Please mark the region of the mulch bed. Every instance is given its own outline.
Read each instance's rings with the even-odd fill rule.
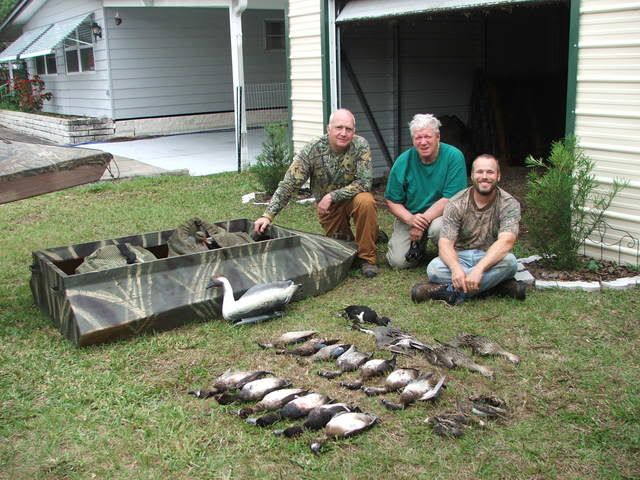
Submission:
[[[597,260],[593,262],[589,257],[580,257],[581,267],[574,271],[570,271],[558,270],[546,267],[539,261],[533,262],[525,265],[527,269],[537,280],[556,281],[611,281],[619,278],[632,277],[640,275],[639,271],[630,269],[625,266],[606,260]],[[591,264],[592,268],[587,267]]]

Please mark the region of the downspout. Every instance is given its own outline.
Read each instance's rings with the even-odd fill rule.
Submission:
[[[248,169],[249,164],[247,142],[246,114],[244,84],[243,55],[242,28],[242,14],[247,7],[247,0],[231,0],[229,7],[231,52],[233,85],[234,89],[234,116],[235,130],[236,152],[238,164],[238,172]]]

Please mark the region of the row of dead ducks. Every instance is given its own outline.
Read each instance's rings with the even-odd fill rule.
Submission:
[[[313,441],[310,446],[313,453],[318,453],[325,442],[329,439],[347,438],[367,430],[380,421],[375,414],[362,412],[359,408],[348,404],[335,402],[326,395],[299,388],[292,388],[290,382],[284,379],[270,376],[272,372],[264,371],[238,371],[228,370],[216,379],[211,389],[190,391],[189,393],[199,398],[215,397],[219,404],[229,404],[235,402],[258,402],[250,407],[243,407],[235,413],[251,424],[262,427],[270,426],[281,420],[299,420],[305,418],[304,423],[275,431],[274,434],[295,437],[307,430],[316,430],[324,429],[324,435]],[[259,417],[251,417],[251,415],[266,411],[271,412]]]

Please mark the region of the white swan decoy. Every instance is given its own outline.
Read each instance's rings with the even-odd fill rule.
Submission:
[[[229,280],[225,276],[213,275],[206,288],[223,287],[222,315],[224,319],[231,321],[236,325],[258,323],[284,315],[283,307],[291,301],[293,296],[300,287],[291,280],[279,281],[255,285],[247,290],[241,297],[236,300]]]

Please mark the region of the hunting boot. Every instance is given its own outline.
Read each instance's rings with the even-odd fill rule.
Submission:
[[[428,300],[442,300],[451,305],[460,305],[464,300],[464,294],[457,293],[450,284],[439,284],[431,282],[418,282],[412,287],[411,296],[413,302],[418,303]]]
[[[512,278],[502,282],[488,290],[487,293],[493,295],[513,298],[519,300],[525,300],[526,296],[526,285],[524,282],[518,281]]]

